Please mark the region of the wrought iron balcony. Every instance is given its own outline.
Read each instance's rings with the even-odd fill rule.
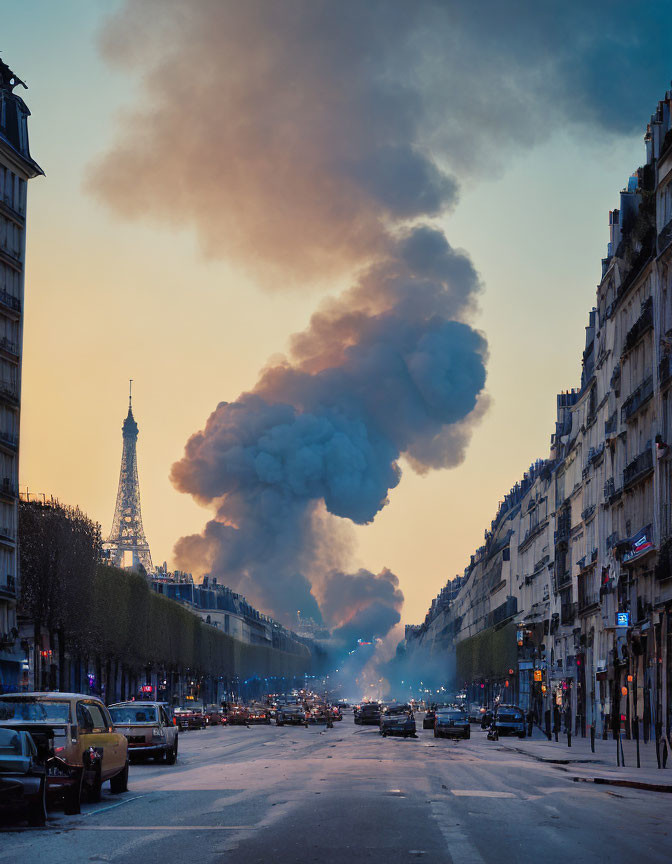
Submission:
[[[657,239],[658,251],[659,254],[663,252],[672,241],[672,220],[670,220],[663,228],[659,234]]]
[[[15,312],[21,312],[21,304],[19,300],[4,289],[0,289],[0,305]]]
[[[582,511],[581,516],[582,521],[586,521],[594,514],[595,510],[595,505],[590,505]]]
[[[623,473],[623,488],[627,489],[640,481],[653,471],[653,454],[651,448],[647,446],[647,449],[640,454],[627,465]]]
[[[579,591],[578,608],[578,614],[580,615],[593,608],[600,605],[600,595],[598,591]]]
[[[0,348],[14,357],[19,358],[19,350],[17,344],[13,342],[5,336],[0,337]]]
[[[13,405],[18,405],[19,401],[18,391],[18,387],[16,383],[0,379],[0,396],[10,401]]]
[[[637,343],[647,331],[653,327],[653,302],[650,296],[642,305],[641,313],[639,317],[627,333],[623,350],[623,354],[629,352]]]
[[[635,389],[624,403],[622,407],[622,421],[629,421],[636,413],[653,395],[653,378],[651,374]]]

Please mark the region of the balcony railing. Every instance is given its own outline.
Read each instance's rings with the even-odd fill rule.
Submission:
[[[625,489],[635,484],[644,478],[653,471],[653,454],[651,448],[647,446],[647,449],[640,454],[627,465],[623,473],[623,485]]]
[[[614,412],[608,419],[605,423],[605,437],[608,437],[612,435],[616,432],[618,425],[618,419],[617,412]]]
[[[672,241],[672,220],[670,220],[663,228],[659,234],[657,239],[658,251],[659,254],[663,252]]]
[[[0,395],[8,399],[13,403],[18,404],[19,399],[18,394],[18,388],[16,383],[0,379]]]
[[[600,601],[600,595],[598,591],[589,591],[583,592],[579,591],[578,608],[578,613],[581,614],[587,610],[598,605]]]
[[[635,389],[624,403],[622,407],[622,420],[627,421],[632,418],[635,414],[653,395],[653,377],[650,375]]]
[[[590,505],[582,511],[581,516],[582,521],[587,521],[594,514],[595,510],[595,505]]]
[[[4,337],[0,337],[0,348],[13,355],[18,358],[19,354],[18,346],[8,338],[3,336]]]
[[[637,343],[647,331],[653,327],[653,302],[650,296],[642,305],[641,313],[639,317],[627,333],[623,350],[624,354],[630,351]]]
[[[19,300],[4,289],[0,289],[0,305],[17,312],[21,312],[21,304]]]

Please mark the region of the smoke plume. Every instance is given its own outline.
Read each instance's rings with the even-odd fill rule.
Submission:
[[[109,60],[133,71],[140,79],[139,103],[122,120],[117,142],[92,168],[88,186],[121,215],[193,226],[207,253],[253,270],[271,290],[310,286],[337,275],[353,274],[353,288],[320,306],[305,332],[292,336],[287,358],[264,368],[255,387],[232,402],[222,402],[191,440],[171,476],[177,488],[212,506],[216,513],[200,535],[181,538],[175,549],[181,567],[214,573],[286,621],[298,610],[328,624],[345,639],[380,635],[398,619],[402,598],[392,573],[346,572],[349,556],[343,521],[364,524],[373,520],[400,479],[400,456],[419,472],[456,465],[463,457],[472,425],[484,409],[486,340],[469,325],[480,281],[467,255],[453,247],[431,221],[455,206],[460,179],[491,173],[514,151],[570,124],[619,134],[642,125],[642,106],[653,104],[667,61],[662,42],[671,22],[671,7],[623,2],[467,3],[448,0],[128,0],[103,31],[102,48]]]

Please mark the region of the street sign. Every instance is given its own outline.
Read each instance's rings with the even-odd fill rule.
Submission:
[[[630,627],[630,612],[617,612],[616,619],[616,627]]]

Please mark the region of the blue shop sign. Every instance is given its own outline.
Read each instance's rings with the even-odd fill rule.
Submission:
[[[618,612],[616,618],[617,616],[616,627],[630,627],[630,612]]]

